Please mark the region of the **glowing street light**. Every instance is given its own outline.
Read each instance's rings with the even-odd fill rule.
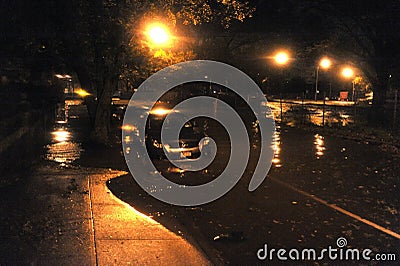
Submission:
[[[355,82],[353,78],[355,74],[353,69],[349,67],[344,67],[341,72],[343,77],[347,79],[353,79],[351,80],[352,84],[352,100],[354,103],[355,89]]]
[[[274,57],[275,62],[279,65],[281,66],[286,65],[289,61],[290,58],[289,57],[288,53],[284,52],[278,52]]]
[[[146,30],[146,34],[149,40],[153,45],[158,46],[168,46],[171,40],[171,36],[168,29],[163,25],[159,23],[155,23],[149,25]]]
[[[325,57],[326,58],[322,58],[317,66],[316,73],[315,91],[315,101],[317,101],[317,96],[319,92],[318,89],[319,70],[321,68],[326,70],[330,68],[332,63],[330,59]]]
[[[354,71],[353,69],[349,67],[346,67],[342,69],[342,76],[346,78],[352,78],[354,75]]]
[[[320,61],[319,65],[321,68],[326,69],[330,68],[332,64],[331,60],[328,58],[324,58]]]
[[[282,79],[282,89],[284,88],[285,78],[284,72],[284,68],[283,67],[287,65],[289,63],[290,57],[289,53],[285,51],[278,51],[272,58],[279,67],[281,67],[281,74],[280,72]],[[280,108],[281,106],[280,120],[282,123],[283,119],[283,114],[282,109],[283,111],[282,104],[282,94],[281,92],[280,99]]]

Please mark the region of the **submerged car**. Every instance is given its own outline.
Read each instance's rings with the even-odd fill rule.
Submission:
[[[172,126],[164,119],[169,112],[169,109],[163,108],[159,108],[151,110],[146,126],[146,148],[151,158],[156,159],[161,159],[166,158],[166,153],[174,160],[178,160],[187,158],[190,159],[195,159],[200,157],[202,146],[207,144],[199,144],[201,139],[205,137],[203,127],[200,127],[198,121],[192,120],[185,123],[179,134],[179,140],[166,140],[167,144],[163,145],[161,139],[161,130],[163,126],[166,128]],[[168,122],[171,123],[175,122]]]

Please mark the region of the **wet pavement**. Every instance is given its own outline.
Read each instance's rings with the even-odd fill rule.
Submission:
[[[90,168],[82,166],[85,151],[91,146],[86,142],[87,124],[87,114],[84,106],[72,104],[65,109],[69,111],[69,115],[60,120],[49,133],[49,143],[45,148],[46,153],[40,165],[22,181],[11,186],[0,188],[0,233],[1,237],[0,248],[0,265],[120,265],[124,264],[143,265],[208,265],[209,263],[204,254],[198,251],[196,247],[147,216],[142,214],[117,198],[107,189],[106,183],[111,179],[127,173],[106,168]],[[103,156],[103,162],[111,159]]]

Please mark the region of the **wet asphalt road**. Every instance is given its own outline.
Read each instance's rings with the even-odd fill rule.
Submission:
[[[270,248],[300,249],[313,248],[318,252],[327,247],[337,248],[336,241],[340,238],[346,238],[347,248],[363,250],[372,249],[371,258],[379,253],[394,254],[400,259],[399,188],[400,158],[396,155],[382,151],[381,146],[321,135],[292,128],[283,128],[278,131],[278,151],[268,177],[255,192],[248,192],[247,188],[251,172],[257,162],[257,145],[255,145],[245,174],[233,190],[218,200],[206,205],[192,208],[176,207],[156,201],[139,188],[130,176],[112,180],[109,186],[116,195],[145,213],[152,216],[176,232],[191,235],[216,263],[241,265],[246,264],[278,264],[282,262],[274,254],[272,262],[269,258],[263,261],[257,258],[257,251],[266,245]],[[176,182],[191,184],[208,182],[213,175],[217,175],[226,164],[224,160],[229,154],[229,143],[224,143],[218,147],[221,159],[214,162],[207,173],[166,173]],[[330,261],[327,256],[320,261],[313,261],[314,264],[340,264],[358,263],[382,265],[382,261]],[[161,162],[159,168],[161,172],[166,172],[167,166],[166,162]],[[385,263],[396,265],[394,261]]]

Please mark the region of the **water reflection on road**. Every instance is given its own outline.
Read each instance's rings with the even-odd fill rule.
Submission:
[[[59,163],[64,166],[64,165],[68,165],[72,163],[76,160],[80,158],[80,155],[82,151],[81,144],[74,142],[73,136],[67,127],[63,126],[55,129],[51,134],[52,138],[52,143],[46,146],[47,151],[46,154],[46,160],[53,161]]]
[[[234,189],[216,201],[199,207],[182,208],[160,203],[148,196],[136,185],[131,177],[111,181],[109,186],[114,194],[163,223],[170,226],[171,230],[182,230],[179,224],[184,224],[194,236],[198,240],[218,251],[224,262],[241,265],[256,265],[260,263],[255,254],[265,243],[281,247],[324,248],[335,243],[339,237],[345,237],[353,247],[383,252],[397,252],[399,245],[397,239],[379,229],[379,225],[394,232],[400,232],[399,221],[400,206],[399,197],[399,183],[400,159],[381,151],[378,146],[335,137],[328,134],[304,131],[294,128],[278,125],[275,136],[273,164],[267,178],[257,190],[251,193],[247,190],[252,171],[247,171]],[[179,169],[168,168],[165,164],[163,170],[176,175],[171,181],[188,185],[197,185],[203,183],[209,175],[218,175],[217,170],[226,166],[220,159],[211,166],[208,172],[192,172],[180,173]],[[231,146],[223,144],[219,148],[218,153],[227,152]],[[249,164],[255,165],[256,157]],[[225,154],[222,158],[227,158],[230,154]],[[254,142],[258,148],[260,142]]]
[[[83,107],[80,101],[74,100],[68,100],[63,104],[57,106],[56,113],[56,121],[52,131],[49,134],[49,143],[46,147],[46,154],[45,156],[46,160],[52,161],[60,164],[63,166],[67,166],[79,159],[83,151],[81,143],[77,142],[77,137],[72,128],[70,127],[70,123],[79,118],[79,114],[74,111],[74,107],[79,106],[80,110]]]
[[[301,104],[301,102],[286,103],[274,102],[268,102],[268,106],[270,107],[274,117],[277,121],[281,122],[281,116],[283,120],[283,123],[289,126],[295,126],[299,124],[310,123],[319,126],[327,125],[332,126],[334,125],[347,126],[350,124],[354,123],[354,108],[349,106],[345,106],[327,105],[324,107],[320,105]]]
[[[315,146],[317,159],[318,159],[324,155],[326,148],[325,149],[324,137],[318,134],[315,134],[314,137],[315,138],[314,143]]]
[[[274,157],[272,161],[272,163],[276,168],[282,167],[280,156],[281,148],[281,137],[280,139],[281,130],[280,126],[277,126],[274,135]]]
[[[271,176],[305,191],[322,198],[357,214],[394,230],[399,231],[399,217],[393,214],[400,214],[399,189],[399,181],[398,172],[400,168],[398,156],[382,151],[379,146],[338,138],[333,136],[308,133],[294,128],[287,128],[281,132],[280,152],[281,168],[273,168],[270,173]]]

